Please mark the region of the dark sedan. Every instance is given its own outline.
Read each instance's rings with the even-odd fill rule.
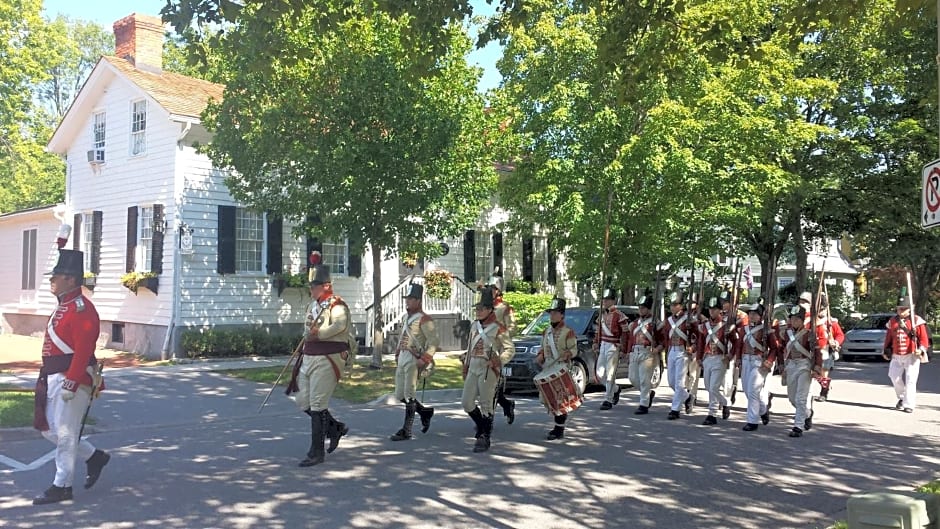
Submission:
[[[515,354],[512,360],[502,369],[506,380],[506,391],[531,392],[537,391],[533,378],[541,369],[535,358],[540,349],[542,333],[549,324],[548,313],[541,313],[514,338]],[[599,382],[595,371],[596,363],[596,356],[591,346],[597,323],[597,308],[587,307],[571,307],[566,310],[565,322],[577,335],[579,353],[572,363],[572,376],[582,392],[590,385],[595,385]],[[637,306],[618,306],[619,309],[633,319],[638,315]],[[628,378],[628,362],[621,362],[618,367],[617,378]],[[654,372],[653,387],[657,387],[661,378],[662,366]]]

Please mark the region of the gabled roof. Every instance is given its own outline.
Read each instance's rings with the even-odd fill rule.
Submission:
[[[222,101],[224,85],[201,80],[167,71],[158,72],[139,69],[127,60],[110,56],[103,56],[95,66],[52,136],[47,146],[48,151],[64,155],[79,132],[85,116],[92,111],[109,84],[119,75],[137,87],[170,115],[171,120],[199,123],[199,116],[212,99]]]

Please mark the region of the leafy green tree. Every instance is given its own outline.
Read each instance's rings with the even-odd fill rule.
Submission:
[[[216,166],[232,171],[227,183],[234,197],[260,210],[272,211],[301,223],[300,232],[322,239],[349,240],[352,248],[370,247],[372,251],[374,301],[376,324],[374,365],[381,365],[381,260],[401,248],[432,256],[437,238],[457,235],[473,224],[495,188],[496,170],[486,144],[498,137],[498,130],[488,124],[495,118],[485,112],[482,97],[474,91],[480,71],[467,65],[464,56],[471,44],[459,26],[450,26],[447,54],[439,57],[432,69],[421,70],[409,40],[401,38],[410,20],[354,10],[332,31],[322,33],[316,24],[320,6],[311,3],[299,17],[282,20],[277,27],[279,38],[272,42],[264,22],[257,24],[248,7],[238,25],[220,39],[221,51],[231,58],[224,100],[210,108],[205,121],[215,134],[206,150]],[[273,63],[263,72],[250,68],[259,53],[303,59]]]

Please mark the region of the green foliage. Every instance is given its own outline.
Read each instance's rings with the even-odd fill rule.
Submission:
[[[191,358],[233,357],[248,356],[269,356],[290,355],[300,340],[300,336],[275,335],[259,329],[255,330],[238,329],[230,330],[216,327],[207,329],[184,331],[181,336],[181,347],[184,353]]]
[[[303,271],[295,274],[289,271],[285,271],[274,275],[274,281],[283,281],[283,286],[287,288],[305,288],[309,287],[309,278],[307,272]]]
[[[0,428],[5,428],[24,427],[32,425],[33,418],[34,396],[32,391],[21,391],[0,389]]]
[[[452,294],[453,284],[453,279],[451,274],[444,270],[428,270],[424,275],[426,292],[428,297],[438,299],[450,299]]]
[[[553,296],[550,294],[532,294],[520,292],[508,292],[503,292],[503,298],[514,310],[517,327],[520,329],[526,325],[549,307]]]
[[[132,271],[121,276],[120,281],[123,286],[132,292],[136,294],[141,285],[141,283],[148,279],[157,278],[157,274],[153,272],[146,272]]]

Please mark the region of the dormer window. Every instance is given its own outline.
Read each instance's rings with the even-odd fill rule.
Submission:
[[[130,144],[132,156],[141,155],[146,152],[146,135],[147,109],[146,100],[140,100],[132,103],[131,116],[131,129]]]

